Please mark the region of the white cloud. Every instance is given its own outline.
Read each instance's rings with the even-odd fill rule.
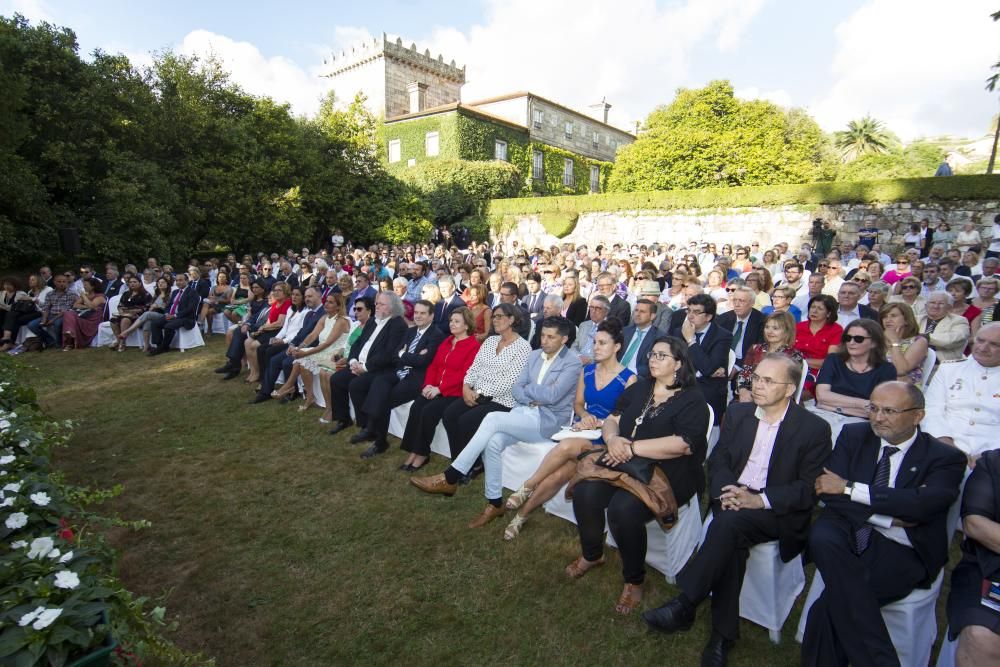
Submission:
[[[1000,25],[990,20],[990,13],[996,10],[994,0],[967,0],[945,3],[935,0],[872,0],[836,27],[837,49],[832,59],[833,82],[829,90],[810,106],[810,111],[827,130],[840,129],[850,120],[869,113],[905,139],[944,133],[978,136],[986,132],[990,117],[996,112],[996,96],[983,91],[990,65],[997,61]]]
[[[652,0],[580,0],[570,3],[529,0],[489,0],[485,21],[464,33],[449,27],[438,28],[425,41],[433,51],[467,66],[468,81],[461,94],[466,101],[526,89],[584,111],[605,96],[612,105],[610,121],[629,130],[655,106],[672,100],[676,87],[686,84],[693,48],[707,42],[722,52],[734,49],[766,0],[691,0],[661,8]]]
[[[56,23],[52,12],[47,3],[43,0],[12,0],[11,2],[3,4],[9,4],[11,8],[10,14],[20,14],[35,23],[40,22]],[[5,10],[3,14],[8,14]]]
[[[793,106],[792,97],[790,93],[784,89],[764,90],[752,86],[733,91],[736,97],[746,100],[753,100],[757,99],[766,100],[783,107],[789,107]]]
[[[320,99],[329,87],[328,81],[319,77],[321,61],[307,71],[290,59],[282,56],[267,57],[253,44],[203,30],[196,30],[186,35],[177,49],[180,53],[205,57],[213,55],[219,59],[230,73],[233,81],[252,94],[271,97],[277,101],[290,103],[294,114],[314,114],[318,108]]]

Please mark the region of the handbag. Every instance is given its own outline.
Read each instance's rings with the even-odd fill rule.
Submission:
[[[32,300],[21,299],[16,301],[11,305],[10,310],[15,313],[22,314],[32,314],[38,311],[35,304]]]
[[[604,455],[607,451],[598,451],[599,456],[595,461],[598,466],[619,472],[625,473],[644,484],[649,484],[651,480],[658,461],[649,458],[638,456],[634,456],[627,461],[614,465],[607,461]]]

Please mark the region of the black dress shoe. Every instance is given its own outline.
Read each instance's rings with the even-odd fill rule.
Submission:
[[[675,598],[663,606],[643,612],[642,617],[650,629],[663,633],[668,634],[681,630],[687,630],[691,628],[695,619],[695,610],[684,603],[679,598]]]
[[[231,364],[228,363],[216,369],[215,368],[214,372],[219,374],[228,373],[236,368]]]
[[[400,471],[407,472],[412,472],[413,470],[413,466],[407,463],[405,463],[396,468]]]
[[[240,372],[239,370],[230,370],[222,378],[224,381],[233,379],[239,376]]]
[[[372,433],[366,428],[364,428],[350,438],[349,441],[352,444],[357,444],[362,442],[371,441],[375,440],[376,436]]]
[[[388,450],[388,444],[376,441],[360,455],[362,459],[370,459],[383,453]]]
[[[330,429],[329,434],[334,435],[352,426],[352,422],[348,421],[339,421]]]
[[[250,400],[248,404],[258,404],[266,401],[271,398],[268,394],[259,393],[255,395],[254,399]]]
[[[165,351],[159,348],[153,348],[147,353],[149,357],[150,356],[156,356],[164,352]]]
[[[292,402],[298,398],[298,391],[294,391],[288,394],[287,394],[280,399],[280,404],[286,404]]]
[[[710,638],[703,651],[701,662],[702,667],[726,667],[728,654],[734,645],[734,641],[725,639],[717,635],[713,634]]]

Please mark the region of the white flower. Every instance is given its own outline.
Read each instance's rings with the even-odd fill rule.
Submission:
[[[49,537],[41,537],[32,540],[28,556],[29,559],[35,559],[44,557],[52,551],[54,546],[54,540]]]
[[[19,549],[28,546],[27,542],[23,540],[19,540],[14,542],[10,545],[12,549]]]
[[[18,622],[19,626],[23,627],[33,622],[41,613],[45,611],[45,607],[39,606],[34,611],[26,613],[20,618]]]
[[[37,492],[29,496],[30,500],[39,506],[47,506],[51,502],[51,498],[47,494],[43,492]]]
[[[25,439],[19,442],[19,447],[27,449],[30,445],[30,441],[27,439]]]
[[[56,574],[54,584],[56,587],[66,589],[74,589],[79,586],[80,582],[79,576],[75,573],[70,571],[61,571]]]
[[[60,553],[61,553],[59,549],[55,548],[53,548],[48,554],[49,559],[54,559],[59,557]]]
[[[4,419],[5,420],[0,420],[0,431],[2,431],[6,430],[10,428],[11,424],[8,420]]]
[[[10,498],[6,498],[0,503],[0,507],[8,507],[13,505],[14,503],[14,498],[12,497]]]
[[[41,630],[51,625],[62,613],[62,608],[53,608],[51,609],[43,609],[35,621],[32,625],[35,630]]]
[[[0,457],[0,465],[6,465],[15,461],[16,457],[12,455],[7,455],[9,456],[4,456]]]
[[[9,483],[2,488],[4,492],[10,491],[15,493],[19,491],[22,485],[21,483]]]
[[[19,512],[10,515],[5,522],[5,526],[10,529],[18,529],[24,527],[27,523],[28,518],[26,514]]]
[[[65,564],[72,560],[74,553],[73,551],[69,551],[63,555],[59,559],[59,563]]]

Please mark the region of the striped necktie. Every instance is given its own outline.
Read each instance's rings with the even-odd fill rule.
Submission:
[[[414,352],[417,347],[422,336],[422,332],[418,330],[413,340],[408,347],[407,352],[411,354]],[[405,366],[397,371],[397,376],[401,380],[406,377],[411,369],[411,366]]]

